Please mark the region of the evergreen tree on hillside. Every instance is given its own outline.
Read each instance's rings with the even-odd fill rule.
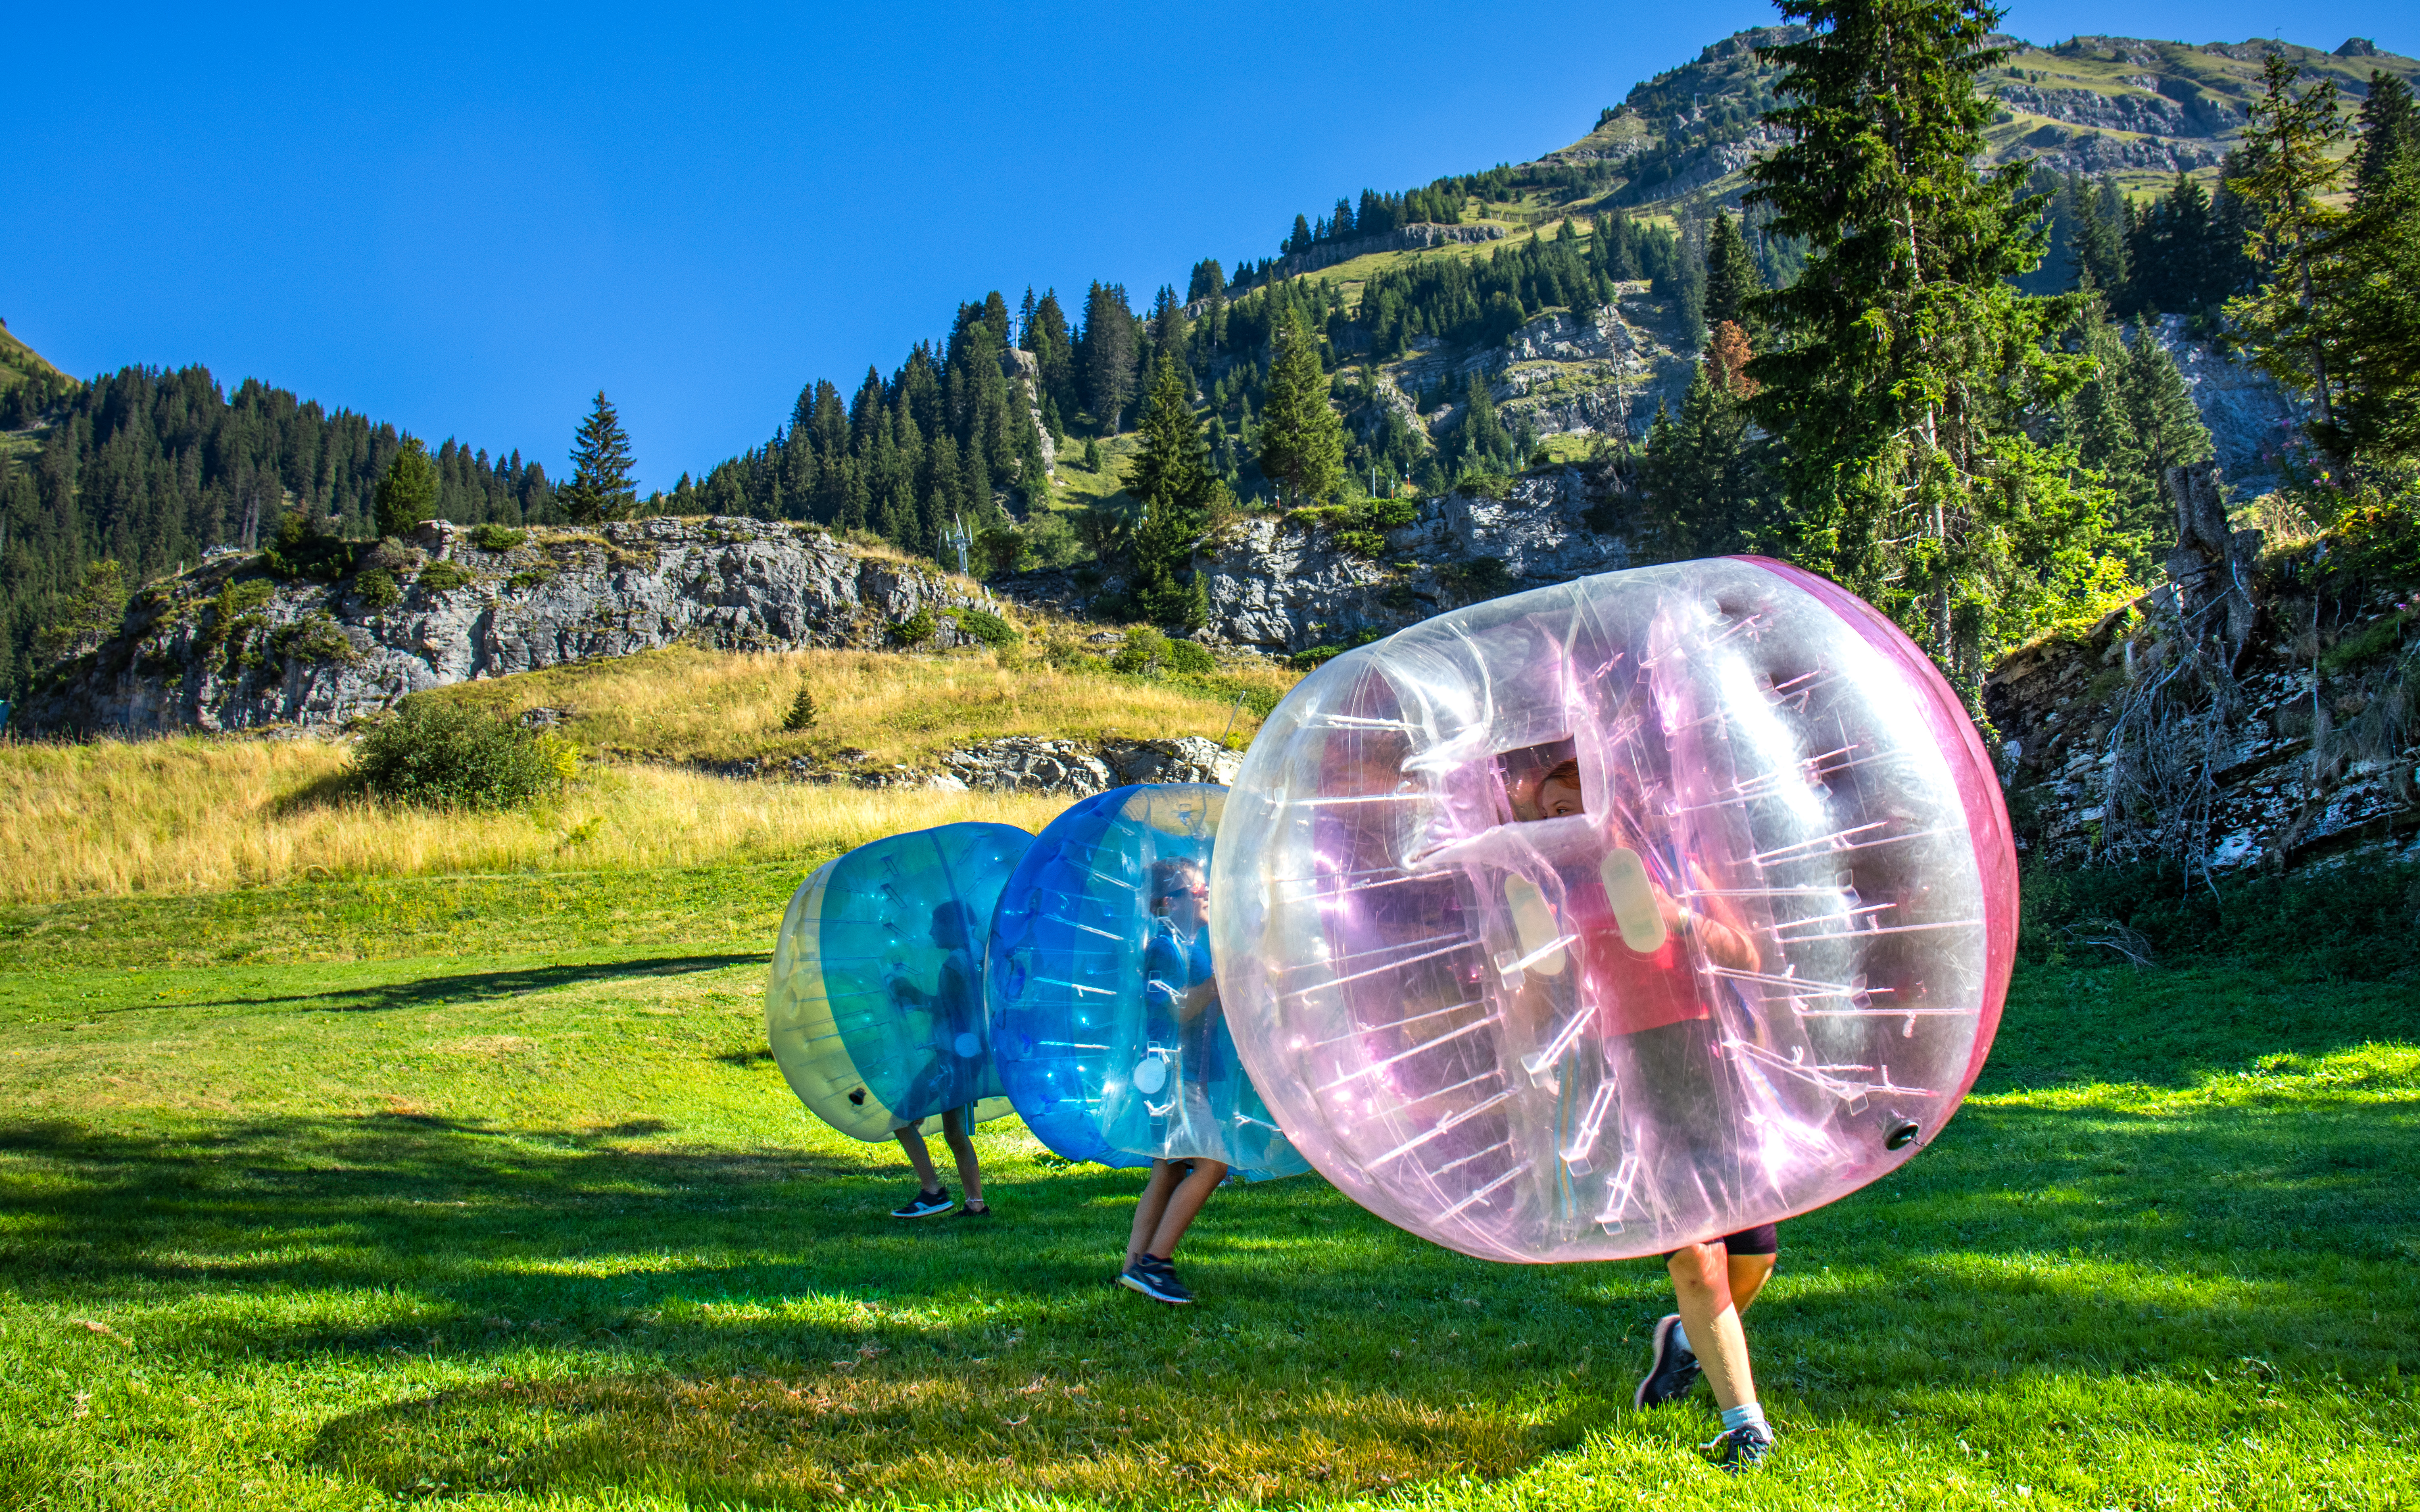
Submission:
[[[1183,581],[1191,551],[1202,530],[1202,509],[1214,486],[1202,429],[1193,415],[1189,376],[1172,355],[1164,352],[1158,360],[1140,430],[1141,447],[1127,475],[1127,489],[1140,503],[1143,515],[1133,534],[1134,595],[1145,617],[1156,624],[1198,626],[1206,614],[1206,584]]]
[[[1109,436],[1120,434],[1120,419],[1134,392],[1136,343],[1135,319],[1127,304],[1123,285],[1094,283],[1090,287],[1082,339],[1084,374],[1092,412]]]
[[[1331,493],[1341,480],[1344,443],[1342,423],[1328,401],[1328,382],[1319,355],[1319,339],[1298,314],[1280,331],[1258,429],[1258,462],[1264,473],[1278,485],[1282,499],[1296,505],[1311,502]]]
[[[2079,486],[2025,432],[2056,395],[2085,376],[2085,360],[2055,351],[2047,339],[2074,319],[2078,297],[2025,298],[2011,284],[2042,255],[2041,200],[2024,193],[2028,163],[1978,172],[1992,105],[1977,98],[1977,78],[2006,56],[1989,42],[2000,12],[1974,0],[1781,0],[1785,17],[1811,24],[1804,39],[1766,50],[1786,70],[1776,86],[1789,102],[1769,116],[1791,139],[1751,166],[1750,203],[1773,209],[1772,229],[1811,244],[1805,274],[1792,285],[1748,301],[1776,330],[1780,344],[1748,364],[1762,388],[1750,403],[1759,421],[1786,445],[1798,557],[1889,611],[1971,695],[1990,656],[2089,577],[2106,521],[2106,494]]]
[[[1755,392],[1744,370],[1750,354],[1745,332],[1733,322],[1721,323],[1675,417],[1659,407],[1639,474],[1665,557],[1682,559],[1766,549],[1776,543],[1782,494],[1775,446],[1752,428],[1745,400]]]
[[[2386,75],[2373,74],[2371,98],[2362,112],[2363,143],[2355,162],[2355,193],[2350,213],[2331,246],[2329,293],[2334,314],[2325,326],[2334,347],[2332,366],[2341,384],[2340,414],[2331,448],[2352,455],[2373,472],[2377,464],[2420,456],[2420,122],[2415,122],[2409,90],[2397,95],[2384,87]]]
[[[2097,189],[2085,189],[2079,175],[2071,180],[2070,193],[2075,196],[2077,207],[2073,229],[2072,254],[2075,286],[2115,292],[2123,287],[2128,276],[2126,255],[2127,207],[2114,181],[2105,179]]]
[[[2295,88],[2298,69],[2277,53],[2264,57],[2263,96],[2251,106],[2238,191],[2260,215],[2250,244],[2264,279],[2258,290],[2229,301],[2226,310],[2255,363],[2289,389],[2313,395],[2319,413],[2310,434],[2331,452],[2340,444],[2336,385],[2328,359],[2335,313],[2329,308],[2333,237],[2344,214],[2330,202],[2343,179],[2345,163],[2336,154],[2349,133],[2332,81],[2321,79],[2304,90]]]
[[[1731,216],[1717,211],[1709,229],[1705,257],[1707,267],[1702,316],[1709,330],[1724,322],[1745,325],[1747,300],[1763,288],[1756,262]]]
[[[637,494],[632,472],[633,460],[628,435],[611,400],[599,390],[589,415],[577,431],[571,456],[573,475],[557,495],[566,518],[577,523],[590,523],[625,517],[636,503]]]
[[[375,497],[378,533],[388,538],[410,535],[420,524],[435,517],[440,486],[439,473],[421,441],[412,439],[395,455],[378,486]]]
[[[2369,83],[2369,92],[2358,114],[2360,143],[2354,161],[2354,186],[2356,193],[2365,193],[2382,181],[2396,159],[2406,154],[2420,155],[2420,108],[2416,108],[2412,88],[2401,77],[2373,69]]]

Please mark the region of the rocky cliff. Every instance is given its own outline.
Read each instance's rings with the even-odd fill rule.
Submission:
[[[1418,501],[1407,523],[1389,528],[1337,509],[1245,517],[1202,548],[1195,565],[1206,579],[1211,616],[1201,638],[1214,644],[1283,654],[1360,642],[1471,601],[1626,567],[1633,563],[1635,501],[1609,471],[1566,467],[1526,474],[1506,483],[1502,497],[1463,490]],[[1125,584],[1115,577],[1061,569],[994,580],[1003,595],[1063,612],[1081,614],[1123,598]]]
[[[473,531],[434,522],[410,541],[378,548],[336,582],[275,581],[257,557],[229,556],[146,588],[110,640],[62,666],[11,717],[11,730],[31,733],[123,733],[341,724],[424,688],[686,641],[736,649],[896,645],[898,625],[926,611],[935,647],[970,641],[958,614],[998,606],[965,579],[840,545],[819,530],[739,518],[656,518],[583,530]]]
[[[2265,554],[2258,531],[2227,531],[2219,482],[2208,466],[2170,475],[2171,493],[2180,499],[2180,548],[2167,563],[2167,581],[2079,636],[2048,640],[2012,655],[1987,680],[1984,704],[2002,740],[2003,777],[2026,860],[2064,866],[2159,858],[2194,870],[2294,865],[2351,851],[2405,849],[2420,825],[2420,796],[2412,779],[2420,755],[2420,649],[2410,591],[2339,579],[2328,574],[2324,548]]]

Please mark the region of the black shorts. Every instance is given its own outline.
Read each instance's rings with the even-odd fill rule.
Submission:
[[[1725,1236],[1714,1242],[1723,1244],[1730,1256],[1753,1256],[1771,1257],[1777,1256],[1777,1225],[1766,1224]],[[1668,1259],[1676,1251],[1666,1254]]]

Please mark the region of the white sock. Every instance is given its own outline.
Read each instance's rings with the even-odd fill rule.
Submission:
[[[1726,1432],[1745,1427],[1752,1427],[1769,1441],[1773,1436],[1773,1432],[1758,1402],[1749,1402],[1722,1412],[1721,1420]]]
[[[1694,1354],[1685,1334],[1683,1325],[1676,1319],[1670,1336],[1673,1343],[1680,1349]]]

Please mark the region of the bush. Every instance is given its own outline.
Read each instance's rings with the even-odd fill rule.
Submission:
[[[354,580],[354,595],[364,604],[375,609],[382,609],[399,603],[403,595],[400,586],[393,574],[383,568],[370,568],[358,573]]]
[[[1171,642],[1163,633],[1154,627],[1142,626],[1129,631],[1120,648],[1109,658],[1110,668],[1117,672],[1139,675],[1148,675],[1170,659]]]
[[[1499,557],[1482,556],[1463,563],[1453,564],[1440,570],[1438,577],[1449,586],[1475,602],[1500,596],[1512,589],[1514,580],[1506,563]]]
[[[413,695],[404,699],[387,718],[375,725],[361,742],[353,771],[365,789],[373,794],[416,804],[491,810],[517,808],[557,792],[576,769],[576,750],[555,737],[528,730],[482,708]]]
[[[816,721],[818,710],[810,689],[802,684],[798,690],[784,717],[783,728],[786,731],[796,733],[811,729]]]
[[[1215,658],[1207,648],[1191,640],[1180,640],[1170,642],[1167,661],[1173,671],[1181,675],[1202,675],[1215,672],[1217,665]]]
[[[418,586],[427,592],[442,594],[468,585],[474,580],[474,574],[452,562],[441,560],[430,563],[421,571],[416,580]]]
[[[520,592],[534,590],[551,581],[555,575],[551,568],[530,568],[515,572],[506,580],[507,591]]]
[[[307,578],[334,583],[351,570],[366,548],[363,543],[349,541],[325,532],[318,518],[298,509],[282,517],[274,541],[262,551],[263,565],[274,578],[289,580]]]
[[[1362,530],[1341,530],[1333,532],[1331,538],[1338,548],[1367,559],[1375,560],[1384,555],[1387,544],[1385,536],[1378,532]]]
[[[493,553],[508,552],[523,545],[528,538],[527,531],[512,530],[490,522],[477,526],[469,532],[469,538],[479,549]]]
[[[938,623],[928,608],[920,606],[913,614],[904,620],[893,623],[891,627],[893,637],[904,646],[916,646],[931,639],[938,627]]]
[[[348,664],[357,659],[360,654],[329,613],[316,609],[301,619],[280,628],[270,637],[272,653],[304,662]]]
[[[960,609],[954,615],[960,632],[996,649],[1004,649],[1017,644],[1023,639],[1017,629],[999,615],[981,609]]]

